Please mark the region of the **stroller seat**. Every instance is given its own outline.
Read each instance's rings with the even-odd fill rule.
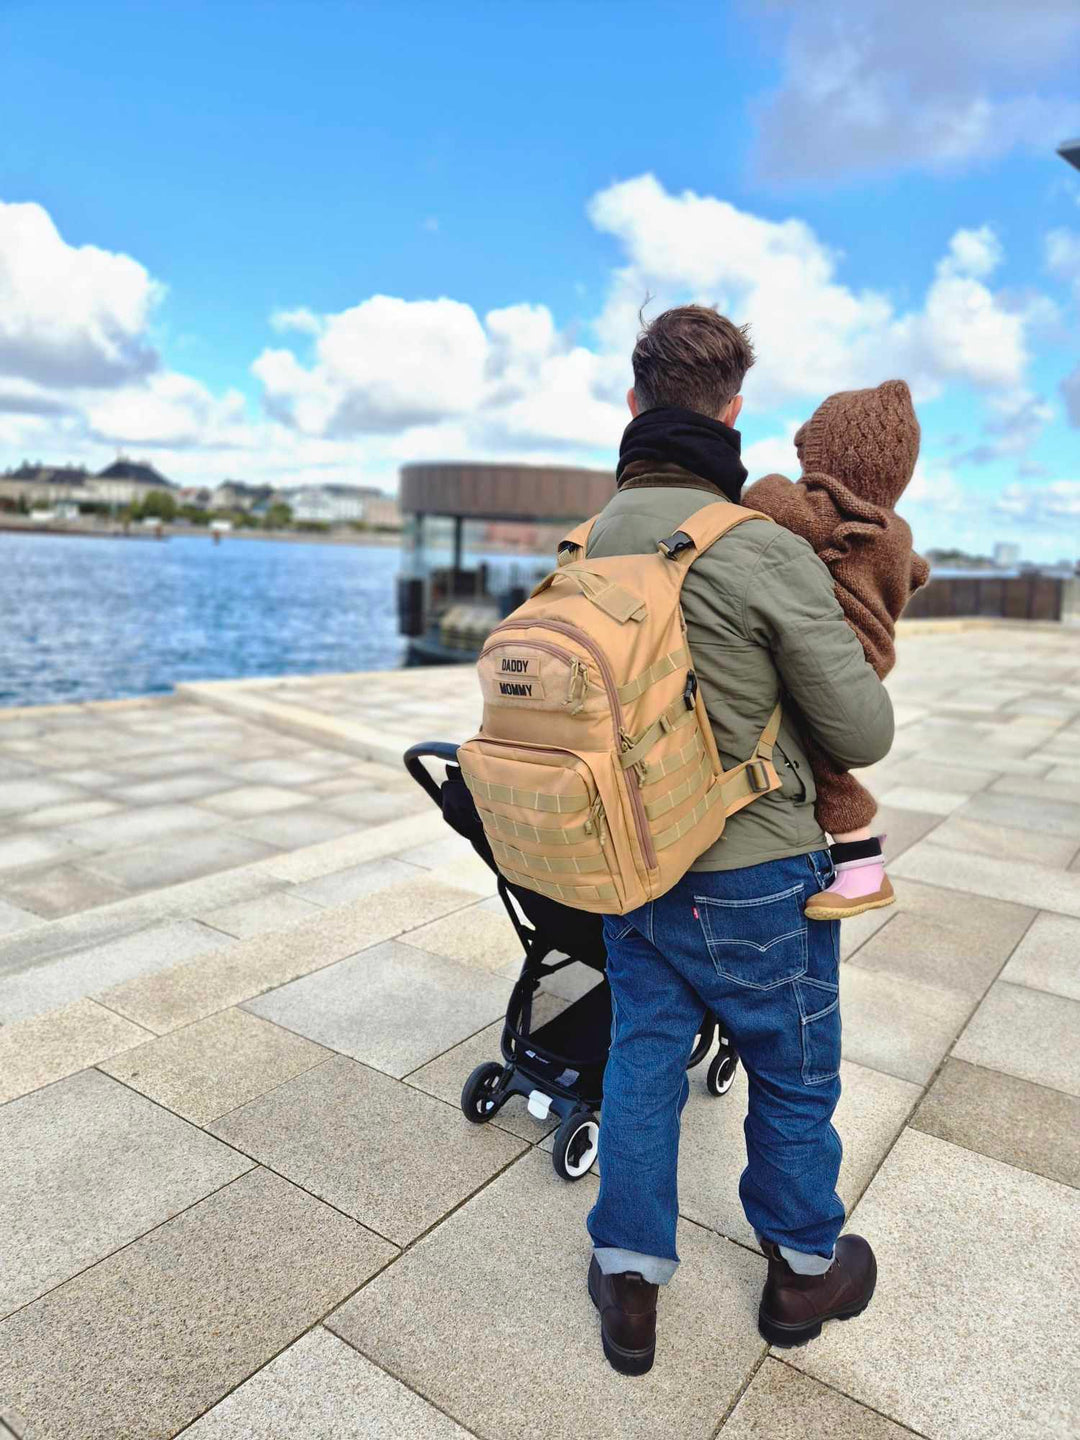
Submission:
[[[498,871],[474,804],[456,762],[457,746],[444,742],[429,742],[411,747],[404,755],[405,768],[436,804],[447,823],[470,844],[497,877],[497,890],[524,951],[522,968],[507,1007],[500,1046],[503,1060],[481,1063],[464,1081],[460,1105],[467,1119],[478,1124],[491,1120],[514,1094],[525,1097],[529,1112],[540,1120],[559,1116],[553,1152],[554,1169],[564,1180],[579,1180],[596,1161],[603,1085],[611,1031],[611,997],[607,979],[602,916],[572,908],[523,887],[509,884]],[[533,999],[546,979],[574,963],[583,965],[601,976],[553,1018],[533,1028]],[[738,1064],[734,1049],[721,1033],[720,1046],[709,1067],[706,1083],[711,1094],[723,1096],[732,1085]],[[716,1017],[707,1011],[687,1068],[692,1068],[708,1055],[719,1029]],[[428,762],[442,768],[443,779],[436,779]]]

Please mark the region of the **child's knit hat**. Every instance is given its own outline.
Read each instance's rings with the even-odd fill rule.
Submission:
[[[836,393],[828,397],[793,437],[804,473],[824,473],[838,478],[859,496],[885,508],[892,508],[910,481],[919,451],[920,429],[907,383],[898,379],[885,382],[875,388]]]

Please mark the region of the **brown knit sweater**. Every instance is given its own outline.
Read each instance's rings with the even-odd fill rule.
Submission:
[[[930,570],[925,560],[914,552],[910,529],[893,508],[911,479],[919,447],[920,432],[908,386],[896,379],[869,390],[840,392],[828,397],[795,436],[795,447],[804,472],[796,483],[774,473],[744,490],[742,504],[761,511],[808,541],[831,572],[838,601],[878,676],[884,677],[895,664],[895,624],[913,591],[926,583]],[[827,755],[815,747],[812,754],[818,797],[816,811],[820,825],[835,835],[870,823],[877,808],[872,796],[850,773],[839,770]]]

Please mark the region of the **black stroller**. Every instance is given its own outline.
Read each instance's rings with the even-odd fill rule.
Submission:
[[[610,1042],[611,998],[606,976],[550,1021],[532,1029],[533,998],[545,978],[577,962],[605,975],[606,959],[601,916],[570,908],[530,890],[510,884],[499,874],[470,794],[456,764],[457,746],[447,743],[431,742],[412,746],[403,757],[407,769],[442,812],[447,823],[465,838],[497,876],[497,889],[523,947],[525,960],[509,1001],[501,1041],[503,1062],[484,1062],[469,1075],[462,1090],[461,1107],[467,1119],[478,1124],[491,1120],[512,1094],[525,1096],[530,1113],[543,1121],[553,1112],[561,1119],[554,1140],[553,1162],[556,1173],[565,1180],[578,1180],[592,1168],[597,1156],[603,1077]],[[707,1071],[707,1087],[714,1096],[724,1095],[734,1081],[738,1060],[732,1047],[721,1033],[719,1047]],[[688,1064],[689,1069],[708,1056],[719,1027],[715,1016],[707,1012]],[[445,777],[440,783],[424,761],[444,766]]]

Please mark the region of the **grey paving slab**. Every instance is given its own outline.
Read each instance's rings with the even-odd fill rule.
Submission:
[[[416,787],[411,790],[381,791],[372,789],[326,801],[326,808],[336,814],[359,824],[378,824],[399,818],[404,814],[421,812],[430,806],[430,800]]]
[[[357,823],[331,813],[323,805],[315,806],[308,805],[234,823],[231,827],[235,833],[283,849],[293,849],[314,845],[349,834],[357,828]]]
[[[768,1358],[756,1374],[720,1432],[724,1440],[910,1440],[912,1432],[773,1358]]]
[[[385,858],[350,866],[314,880],[304,882],[293,887],[292,893],[310,903],[327,908],[347,903],[400,882],[417,878],[417,867],[403,863],[399,859]]]
[[[168,836],[179,836],[189,831],[206,829],[215,823],[208,814],[192,805],[176,803],[133,808],[122,814],[116,814],[82,824],[66,827],[66,833],[73,842],[88,848],[117,850],[123,847],[133,847],[148,841],[159,841]]]
[[[396,941],[387,941],[246,1003],[247,1009],[399,1079],[481,1029],[505,1012],[510,986],[494,978],[473,975],[457,965]]]
[[[37,832],[32,830],[16,831],[12,830],[8,838],[0,839],[0,872],[16,871],[25,867],[42,865],[63,860],[76,860],[86,853],[67,838],[61,838],[61,831]]]
[[[171,968],[160,974],[131,981],[103,993],[105,1004],[159,1034],[246,1000],[354,954],[428,918],[462,906],[474,897],[420,877],[330,911],[318,912],[312,920],[247,940],[234,942],[225,949]]]
[[[8,1319],[0,1328],[0,1389],[13,1409],[34,1419],[35,1432],[52,1440],[166,1440],[253,1373],[394,1255],[391,1247],[349,1219],[266,1171],[255,1169]]]
[[[966,805],[970,798],[970,792],[908,785],[904,786],[892,786],[882,794],[882,803],[895,810],[910,810],[926,814],[946,816]]]
[[[115,801],[100,799],[82,799],[44,807],[20,814],[17,822],[27,828],[59,827],[95,819],[122,811],[124,807]]]
[[[959,993],[975,999],[981,998],[1035,918],[1035,911],[1021,906],[897,880],[897,911],[888,924],[851,955],[851,965]]]
[[[1035,906],[1041,909],[1080,917],[1080,875],[1063,872],[1017,859],[997,859],[982,855],[971,855],[934,844],[931,838],[917,844],[890,865],[894,875],[949,889]]]
[[[183,1433],[192,1440],[281,1440],[287,1436],[305,1440],[469,1440],[467,1432],[327,1330],[318,1327],[301,1338]]]
[[[132,890],[159,889],[228,869],[247,865],[274,853],[273,846],[242,835],[219,829],[197,834],[186,834],[175,839],[92,857],[84,867]]]
[[[54,772],[52,779],[57,783],[72,785],[91,790],[108,790],[124,782],[123,778],[112,771],[92,766],[77,769]]]
[[[88,910],[124,899],[131,893],[124,886],[95,874],[75,864],[44,865],[46,866],[3,876],[3,893],[12,901],[31,910],[41,917],[50,920],[83,913]]]
[[[70,1075],[148,1038],[146,1030],[90,1000],[84,999],[47,1014],[0,1026],[0,1105]]]
[[[38,927],[45,922],[42,917],[27,909],[21,908],[4,900],[0,900],[0,937],[11,935],[33,928]]]
[[[213,1123],[212,1132],[400,1246],[409,1243],[526,1149],[524,1143],[491,1126],[474,1126],[448,1105],[346,1058],[338,1056]]]
[[[954,1052],[955,1057],[1074,1095],[1080,1095],[1080,1002],[1043,991],[998,981],[990,990],[957,1043]]]
[[[840,937],[840,956],[842,961],[848,960],[863,945],[902,912],[898,906],[869,911],[844,921],[841,926]]]
[[[433,806],[429,811],[350,834],[342,838],[306,848],[303,852],[279,856],[265,862],[264,871],[275,878],[297,884],[324,876],[354,865],[395,854],[445,831],[445,822]]]
[[[1043,762],[1048,768],[1045,774],[1030,778],[1005,774],[991,786],[991,793],[1018,796],[1030,802],[1044,800],[1054,804],[1065,802],[1075,805],[1080,803],[1080,783],[1059,774],[1060,766],[1048,755]]]
[[[75,787],[55,779],[20,778],[6,778],[0,790],[0,813],[8,814],[25,811],[29,812],[47,806],[86,799],[84,795]]]
[[[1080,1187],[1080,1098],[1002,1073],[949,1058],[910,1123],[912,1127],[977,1152],[1075,1187]]]
[[[843,1024],[843,1056],[865,1066],[924,1086],[962,1029],[975,1003],[968,995],[861,968],[851,962],[841,966],[840,993]]]
[[[630,1383],[610,1369],[600,1348],[598,1320],[585,1289],[589,1247],[583,1221],[597,1191],[590,1178],[569,1187],[554,1176],[547,1156],[533,1151],[483,1190],[327,1320],[327,1326],[477,1434],[536,1440],[655,1440],[658,1435],[700,1440],[711,1437],[763,1349],[754,1321],[765,1261],[699,1227],[685,1225],[680,1236],[681,1271],[661,1299],[656,1365],[649,1374]]]
[[[1013,857],[1052,868],[1066,868],[1078,848],[1078,841],[1072,837],[1041,833],[986,821],[968,819],[961,815],[952,815],[934,830],[934,843],[971,854],[979,854],[1007,860]]]
[[[126,784],[110,792],[129,805],[157,804],[170,802],[202,800],[228,790],[232,783],[226,774],[216,771],[191,770],[182,773]]]
[[[0,1107],[0,1146],[5,1158],[0,1171],[0,1221],[6,1241],[0,1249],[0,1315],[7,1315],[251,1168],[251,1161],[92,1069]]]
[[[691,1094],[681,1132],[679,1168],[680,1213],[740,1243],[753,1246],[756,1240],[739,1202],[738,1181],[747,1159],[742,1123],[747,1111],[747,1080],[742,1065],[728,1095],[716,1098],[707,1094],[704,1065],[691,1072]],[[842,1091],[834,1122],[843,1144],[843,1157],[837,1189],[849,1213],[865,1189],[920,1098],[920,1086],[844,1060],[841,1071]]]
[[[887,864],[944,822],[940,814],[928,813],[920,810],[896,808],[882,804],[873,823],[875,831],[887,835],[884,848]]]
[[[409,943],[431,953],[444,956],[466,966],[513,979],[517,978],[522,962],[522,945],[502,905],[499,901],[488,909],[477,905],[442,918],[409,934]]]
[[[481,1063],[495,1061],[502,1063],[500,1039],[504,1023],[500,1020],[408,1075],[406,1082],[453,1105],[458,1105],[464,1083],[473,1070]],[[491,1122],[521,1138],[537,1143],[558,1126],[558,1116],[554,1115],[542,1122],[528,1113],[525,1096],[512,1096]],[[567,1003],[559,997],[540,993],[533,1000],[533,1029],[538,1028],[563,1010]]]
[[[785,1352],[788,1363],[933,1440],[1072,1440],[1079,1419],[1080,1365],[1069,1336],[1075,1331],[1075,1257],[1080,1251],[1080,1212],[1074,1190],[910,1129],[899,1140],[858,1207],[853,1227],[870,1238],[877,1253],[880,1279],[873,1303],[858,1321],[825,1327],[820,1338],[804,1349]]]
[[[320,907],[285,888],[231,905],[214,909],[199,917],[205,925],[238,938],[250,938],[312,919],[316,916]]]
[[[219,788],[219,792],[208,796],[202,802],[203,806],[223,816],[243,818],[262,815],[310,804],[310,798],[302,792],[273,785],[248,785],[237,787]]]
[[[197,922],[184,920],[155,925],[101,944],[90,946],[38,964],[14,974],[0,976],[0,1021],[6,1023],[57,1008],[81,997],[93,995],[136,976],[156,972],[178,962],[221,948],[225,941],[221,933]]]
[[[231,1008],[98,1063],[100,1069],[182,1117],[202,1126],[330,1058],[331,1051],[244,1011]]]
[[[965,804],[961,813],[964,817],[1007,825],[1020,829],[1030,829],[1041,833],[1073,838],[1080,842],[1080,806],[1056,800],[990,792],[973,796]]]
[[[1051,992],[1080,1002],[1080,921],[1064,916],[1043,913],[1037,917],[1012,955],[1000,978],[1008,982]]]
[[[285,759],[272,758],[249,762],[235,767],[235,773],[250,782],[288,787],[303,785],[325,778],[330,771],[324,766],[289,758]]]

